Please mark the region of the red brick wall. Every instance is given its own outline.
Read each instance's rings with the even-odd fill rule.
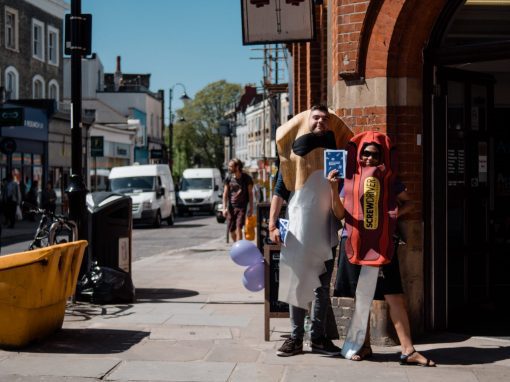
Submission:
[[[422,52],[434,23],[447,0],[340,0],[330,0],[329,8],[332,13],[332,47],[333,61],[331,69],[333,74],[332,79],[334,84],[339,78],[348,79],[370,78],[389,76],[410,76],[421,77]]]
[[[307,87],[308,91],[307,96],[307,105],[305,109],[316,103],[326,103],[327,99],[327,13],[323,6],[316,6],[315,14],[316,30],[316,37],[315,41],[308,43],[307,69]]]
[[[307,80],[307,67],[308,63],[307,56],[307,45],[303,43],[299,44],[295,43],[291,45],[291,51],[293,58],[293,79],[294,88],[292,96],[293,100],[294,114],[298,114],[302,111],[306,110],[307,90],[308,81]]]
[[[359,132],[372,130],[377,131],[386,132],[386,107],[367,107],[363,108],[341,109],[336,110],[336,114],[341,117],[344,122],[352,129],[354,133],[359,133]]]
[[[388,108],[387,121],[389,129],[391,126],[394,133],[389,133],[398,150],[399,164],[399,176],[406,185],[409,194],[412,200],[418,201],[422,200],[423,165],[422,160],[423,157],[422,146],[417,144],[417,138],[418,134],[422,134],[422,108],[418,106],[394,106]],[[421,220],[422,212],[422,207],[421,203],[417,203],[414,207],[413,213],[405,217],[405,219],[416,220]]]
[[[299,61],[298,62],[298,78],[299,84],[298,103],[296,104],[297,110],[294,110],[296,114],[307,109],[307,97],[308,91],[307,84],[308,63],[308,44],[297,44],[298,46],[297,50],[298,50]]]
[[[298,94],[299,83],[298,70],[298,55],[297,44],[289,44],[288,49],[292,57],[292,78],[289,78],[289,81],[292,81],[293,87],[293,91],[290,95],[292,98],[292,104],[294,105],[294,109],[297,110]]]
[[[328,86],[327,79],[327,19],[326,4],[315,7],[316,35],[315,41],[307,43],[295,43],[290,45],[289,49],[293,57],[293,67],[294,73],[293,77],[294,91],[293,97],[294,105],[294,115],[310,108],[315,103],[326,103]]]
[[[370,1],[364,0],[331,0],[330,5],[330,9],[332,13],[332,26],[331,30],[332,36],[333,62],[332,68],[334,73],[332,82],[336,82],[340,76],[348,77],[355,76],[358,71],[360,56],[361,35],[363,30],[368,8]]]

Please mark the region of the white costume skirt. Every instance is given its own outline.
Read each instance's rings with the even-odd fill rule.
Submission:
[[[309,304],[314,298],[314,290],[321,285],[319,277],[326,271],[324,262],[333,258],[331,248],[338,244],[337,225],[331,211],[331,199],[329,182],[324,178],[322,169],[311,174],[302,188],[294,192],[291,198],[287,209],[289,222],[289,228],[281,252],[279,269],[280,273],[278,299],[292,305],[307,309]]]

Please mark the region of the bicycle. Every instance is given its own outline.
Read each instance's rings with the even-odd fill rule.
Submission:
[[[58,215],[47,210],[33,206],[27,203],[23,203],[23,207],[30,213],[33,213],[41,216],[34,238],[29,245],[29,250],[46,247],[51,245],[64,243],[78,240],[78,232],[76,223],[64,215]]]

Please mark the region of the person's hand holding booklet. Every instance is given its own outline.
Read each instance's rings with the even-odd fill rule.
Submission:
[[[345,178],[346,161],[347,153],[345,150],[341,150],[325,149],[324,152],[324,177],[327,178],[328,174],[333,170],[337,170],[337,178]]]
[[[278,221],[278,227],[280,234],[280,240],[283,246],[284,244],[285,246],[285,238],[288,231],[288,227],[289,221],[288,219],[279,218]]]

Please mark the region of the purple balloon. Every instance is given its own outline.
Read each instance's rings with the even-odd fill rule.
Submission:
[[[260,262],[263,260],[262,256],[259,250],[253,242],[246,240],[240,240],[234,243],[230,251],[230,256],[233,261],[237,264],[243,266],[250,266]]]
[[[245,288],[250,291],[255,292],[262,290],[264,287],[264,276],[265,262],[259,262],[259,263],[249,266],[245,271],[243,275],[242,281]]]

